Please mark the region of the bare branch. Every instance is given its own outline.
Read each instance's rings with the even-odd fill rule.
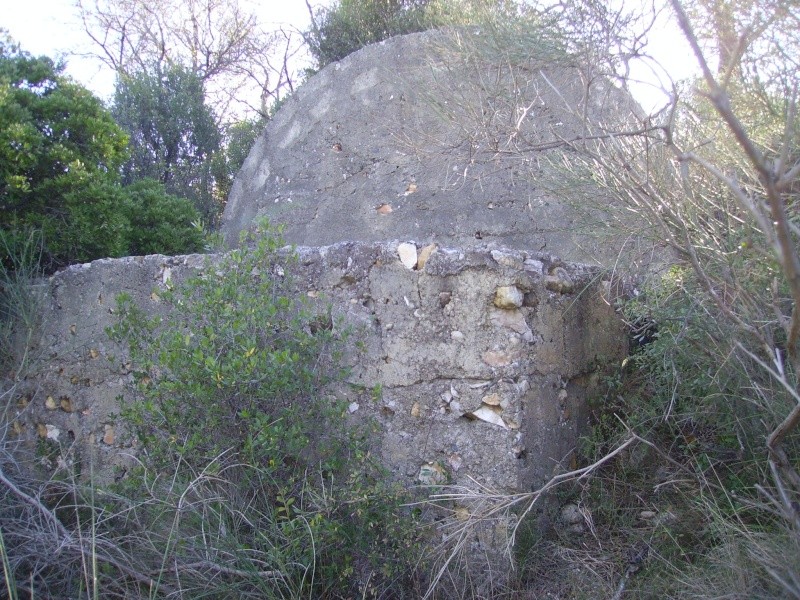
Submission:
[[[94,44],[99,58],[118,73],[129,74],[138,71],[151,71],[163,65],[186,66],[205,82],[210,101],[220,112],[227,111],[233,99],[246,104],[245,94],[249,94],[266,99],[280,97],[283,88],[293,89],[295,76],[288,60],[297,54],[301,45],[290,36],[265,31],[260,27],[256,15],[241,9],[237,0],[93,0],[79,0],[78,6],[85,31]],[[279,63],[273,69],[272,62],[277,55]],[[263,106],[258,112],[267,112]]]
[[[556,475],[535,491],[517,494],[506,494],[495,491],[474,480],[475,488],[463,486],[443,486],[451,491],[431,495],[423,504],[447,502],[455,502],[461,505],[478,502],[478,510],[473,510],[466,521],[455,517],[444,522],[441,528],[447,528],[452,530],[445,534],[440,550],[446,555],[423,598],[428,599],[435,591],[436,587],[450,565],[462,551],[471,534],[478,525],[509,515],[514,508],[524,504],[524,508],[515,518],[515,524],[511,531],[505,551],[511,556],[519,526],[541,498],[552,489],[566,482],[583,479],[614,458],[638,439],[631,436],[597,461],[584,467]]]

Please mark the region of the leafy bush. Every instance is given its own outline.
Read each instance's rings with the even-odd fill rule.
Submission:
[[[304,38],[318,70],[333,62],[338,61],[365,46],[400,35],[429,30],[445,26],[483,25],[496,20],[514,21],[525,13],[525,7],[514,0],[383,0],[379,2],[372,0],[338,0],[329,6],[321,9],[312,22],[312,27],[304,33]]]
[[[392,36],[426,30],[432,26],[425,17],[425,8],[431,0],[391,0],[380,2],[365,0],[339,0],[330,7],[323,9],[313,27],[305,36],[306,41],[319,69],[333,62],[340,60],[366,45],[384,40]]]
[[[199,214],[190,201],[167,193],[158,181],[146,179],[134,183],[124,188],[123,211],[128,220],[129,226],[127,253],[131,255],[142,255],[158,253],[173,254],[203,251],[204,239],[202,230],[195,226],[199,218]]]
[[[236,251],[225,257],[219,265],[210,264],[204,273],[163,294],[161,300],[173,309],[163,318],[150,319],[124,296],[120,304],[121,323],[114,335],[127,337],[141,395],[124,413],[154,450],[183,456],[183,460],[211,461],[235,439],[248,454],[248,461],[275,463],[282,447],[295,456],[309,443],[309,433],[292,429],[300,411],[310,411],[315,419],[323,417],[323,411],[337,411],[317,397],[320,389],[332,378],[326,367],[341,340],[329,329],[312,334],[306,325],[310,317],[286,293],[279,278],[269,271],[276,266],[277,241],[269,237],[253,251]]]
[[[117,254],[124,249],[124,224],[114,207],[117,201],[111,188],[116,180],[116,172],[125,157],[126,137],[99,101],[85,89],[61,75],[62,67],[45,57],[33,58],[6,40],[0,42],[0,226],[6,233],[8,252],[2,258],[8,268],[12,256],[33,229],[43,233],[43,257],[47,267],[54,268],[79,260]]]
[[[346,426],[346,406],[324,393],[326,384],[345,375],[338,362],[347,333],[331,320],[329,309],[317,312],[291,296],[289,275],[293,258],[279,255],[280,239],[262,233],[252,249],[236,250],[160,296],[169,309],[163,317],[150,318],[125,297],[120,299],[120,321],[110,334],[127,342],[137,390],[125,400],[122,417],[140,441],[142,466],[120,488],[122,496],[140,498],[141,489],[157,487],[158,474],[169,474],[166,495],[178,500],[189,495],[210,508],[207,514],[180,518],[169,509],[141,504],[137,511],[154,541],[160,519],[175,525],[158,543],[165,553],[175,553],[179,562],[189,564],[209,549],[197,533],[210,525],[227,533],[212,545],[226,569],[242,576],[227,580],[232,589],[251,590],[253,585],[268,597],[280,596],[275,589],[332,597],[378,592],[410,574],[409,552],[415,548],[412,520],[400,506],[401,496],[370,457],[367,441],[368,427]],[[280,573],[280,585],[257,576],[265,569]],[[199,475],[205,480],[201,495],[196,488]],[[196,581],[212,590],[219,583]]]

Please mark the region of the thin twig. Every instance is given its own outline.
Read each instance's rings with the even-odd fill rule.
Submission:
[[[59,536],[56,546],[62,549],[70,549],[77,552],[82,559],[97,560],[112,566],[133,579],[150,587],[155,583],[150,577],[122,563],[116,559],[104,553],[97,552],[96,549],[87,548],[81,540],[77,540],[64,526],[52,510],[47,507],[38,499],[26,493],[7,477],[0,467],[0,481],[16,496],[26,504],[32,507],[49,522],[54,526]],[[172,587],[162,586],[169,593],[173,593]]]
[[[463,549],[471,533],[478,525],[495,519],[499,516],[508,516],[511,509],[523,503],[527,503],[511,530],[505,550],[510,557],[519,526],[546,492],[566,482],[583,479],[615,457],[629,446],[637,441],[638,437],[631,435],[611,451],[593,463],[584,467],[556,475],[535,491],[517,494],[504,494],[493,490],[487,486],[471,478],[476,487],[475,489],[464,486],[446,486],[453,491],[431,495],[427,500],[415,504],[438,504],[445,501],[470,502],[476,501],[487,507],[470,515],[468,519],[462,523],[457,523],[453,520],[448,521],[445,526],[457,525],[451,533],[444,536],[442,546],[448,546],[449,550],[443,563],[433,578],[423,599],[431,597],[441,579],[447,571],[449,566]]]

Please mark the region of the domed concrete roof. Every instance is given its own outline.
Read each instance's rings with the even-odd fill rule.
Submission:
[[[623,242],[608,236],[607,198],[590,182],[592,173],[579,173],[561,166],[578,139],[609,121],[636,127],[638,108],[627,94],[600,77],[588,84],[584,70],[568,61],[525,55],[512,61],[503,51],[482,46],[481,32],[426,32],[398,37],[364,48],[316,74],[281,108],[258,139],[235,182],[223,216],[222,233],[231,246],[258,215],[285,226],[286,241],[301,245],[326,245],[342,241],[409,240],[453,246],[484,245],[488,243],[525,250],[550,252],[566,260],[612,265]]]

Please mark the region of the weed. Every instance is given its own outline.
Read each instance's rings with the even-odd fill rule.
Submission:
[[[144,479],[158,486],[159,473],[170,473],[170,493],[182,498],[187,490],[199,491],[192,483],[199,472],[206,479],[199,500],[220,496],[239,516],[222,511],[216,503],[207,503],[217,529],[225,528],[224,544],[235,557],[234,547],[247,548],[250,555],[276,573],[288,591],[326,595],[377,593],[411,574],[410,554],[416,547],[413,518],[402,506],[404,494],[388,482],[369,451],[367,428],[345,426],[346,405],[325,393],[326,385],[344,374],[337,361],[348,334],[325,311],[324,327],[314,307],[297,300],[291,292],[291,267],[295,257],[280,253],[283,243],[263,224],[258,239],[205,268],[203,273],[162,294],[162,301],[170,310],[160,318],[148,317],[125,296],[119,302],[120,321],[110,335],[128,343],[137,388],[125,398],[121,418],[133,429],[142,447],[141,468],[118,489],[123,496],[131,496]],[[175,554],[179,548],[203,547],[187,540],[210,525],[204,517],[150,514],[143,520],[157,519],[147,530],[167,530],[173,533],[161,542],[165,556]],[[248,572],[248,561],[225,568]],[[380,387],[371,390],[373,397],[380,397]],[[242,497],[234,498],[233,485]]]
[[[38,482],[6,461],[0,466],[0,552],[7,596],[160,598],[165,596],[266,599],[415,597],[415,562],[419,552],[419,530],[404,491],[393,484],[370,452],[370,423],[357,427],[345,425],[346,406],[326,392],[326,385],[346,374],[338,362],[349,333],[325,311],[325,327],[310,326],[319,316],[314,306],[295,299],[291,281],[292,255],[281,251],[282,240],[264,225],[261,236],[243,249],[208,263],[205,270],[161,293],[163,312],[156,316],[145,314],[128,296],[119,298],[118,322],[108,333],[127,344],[134,382],[123,396],[119,423],[137,437],[137,463],[121,480],[103,489],[80,479],[66,450],[51,440],[40,440],[38,456],[58,463],[58,476]]]

